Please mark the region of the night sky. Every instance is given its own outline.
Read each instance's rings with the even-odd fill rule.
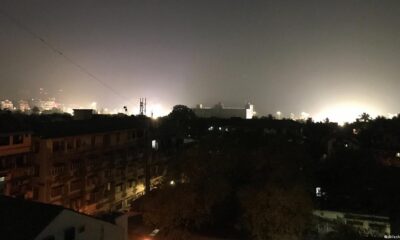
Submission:
[[[220,101],[229,106],[242,106],[249,101],[253,103],[259,116],[280,111],[287,116],[291,112],[298,114],[303,111],[316,117],[322,112],[363,110],[378,114],[396,113],[400,111],[400,1],[366,0],[325,1],[321,0],[307,1],[201,0],[130,0],[108,1],[0,0],[0,10],[16,19],[81,66],[113,88],[118,95],[90,77],[5,16],[0,14],[0,98],[20,99],[38,96],[40,87],[45,88],[49,94],[66,103],[86,104],[95,101],[102,107],[115,108],[125,105],[132,108],[137,107],[138,97],[147,97],[151,103],[170,107],[179,103],[191,106],[200,103],[211,106]]]

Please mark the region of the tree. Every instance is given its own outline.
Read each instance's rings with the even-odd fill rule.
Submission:
[[[363,112],[357,120],[358,121],[364,122],[368,122],[372,119],[371,118],[369,114],[364,112],[364,114]]]
[[[35,106],[34,106],[31,111],[32,111],[32,114],[39,114],[40,112],[40,111],[39,107]]]
[[[252,188],[244,190],[240,193],[242,206],[244,213],[243,219],[244,225],[248,230],[254,239],[301,239],[308,228],[308,224],[310,221],[312,206],[311,201],[307,194],[302,187],[298,186],[283,187],[275,184],[267,184],[259,188]]]

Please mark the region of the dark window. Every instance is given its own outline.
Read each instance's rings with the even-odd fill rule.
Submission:
[[[0,136],[0,146],[10,145],[10,137],[8,136]]]
[[[120,133],[117,133],[116,136],[116,142],[119,143],[120,141]]]
[[[34,187],[33,190],[33,200],[38,200],[39,198],[39,188],[38,187]]]
[[[38,142],[34,142],[33,147],[33,151],[34,153],[38,153],[40,148],[40,142],[36,141]]]
[[[137,135],[138,138],[142,138],[144,135],[144,131],[142,130],[138,130]]]
[[[91,139],[91,146],[94,147],[96,142],[96,140],[95,136],[92,136]]]
[[[67,150],[72,150],[73,148],[73,141],[71,140],[66,142],[68,143],[66,144],[67,146]]]
[[[111,141],[111,138],[109,134],[107,134],[103,136],[103,145],[105,146],[109,146]]]
[[[65,145],[64,141],[54,141],[53,144],[53,152],[57,152],[65,150],[64,149],[64,145]]]
[[[67,229],[64,232],[64,240],[75,240],[75,228],[73,227],[71,227]]]
[[[22,144],[23,142],[23,136],[21,135],[14,135],[13,138],[13,144]]]
[[[81,147],[82,143],[81,139],[77,139],[76,142],[76,148],[79,149]]]

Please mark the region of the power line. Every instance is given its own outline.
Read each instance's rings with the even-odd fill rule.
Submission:
[[[59,49],[39,35],[26,25],[22,23],[12,16],[8,14],[0,8],[0,14],[6,17],[7,18],[19,28],[28,33],[34,38],[38,40],[44,45],[54,52],[55,53],[63,58],[68,62],[77,68],[82,72],[87,75],[91,78],[96,81],[104,87],[108,89],[112,92],[117,96],[124,100],[129,100],[127,97],[122,95],[113,88],[108,84],[103,81],[93,74],[87,69],[76,61],[75,61],[66,55]]]

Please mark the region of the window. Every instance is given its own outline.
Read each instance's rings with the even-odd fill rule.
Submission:
[[[136,185],[136,181],[134,179],[130,179],[127,184],[127,187],[130,188],[134,187]]]
[[[53,197],[53,198],[61,195],[63,190],[63,186],[61,185],[62,186],[53,187],[51,190],[51,197]]]
[[[116,136],[116,143],[119,143],[120,141],[120,133],[117,133]]]
[[[82,181],[80,180],[75,180],[77,181],[72,181],[70,184],[70,192],[71,192],[81,189],[82,183]]]
[[[33,200],[38,200],[39,198],[39,188],[38,187],[34,187],[33,190],[33,198],[32,196]]]
[[[75,227],[71,227],[67,229],[64,232],[64,240],[75,240]]]
[[[13,135],[13,144],[22,144],[23,142],[23,135]]]
[[[77,139],[76,142],[76,148],[79,149],[81,148],[82,143],[81,139]]]
[[[137,136],[138,138],[142,138],[144,135],[144,131],[143,130],[139,130],[137,133]]]
[[[115,191],[117,193],[122,191],[122,184],[118,184],[117,186],[116,184]]]
[[[105,134],[103,137],[103,146],[109,146],[111,141],[111,138],[109,134]]]
[[[33,143],[33,151],[34,153],[38,153],[40,148],[40,142],[37,141]]]
[[[67,150],[69,151],[73,149],[73,142],[74,141],[70,140],[69,141],[68,140],[66,144],[67,146]]]
[[[8,136],[0,136],[0,146],[10,145],[10,137]]]
[[[97,137],[93,136],[91,138],[91,146],[94,147],[96,143],[96,138]]]
[[[157,140],[152,140],[151,145],[152,145],[152,149],[157,150],[158,150],[158,144]]]
[[[64,171],[64,166],[62,165],[58,166],[54,166],[50,171],[50,173],[52,176],[56,176],[62,174]]]
[[[53,152],[59,152],[64,150],[64,145],[65,145],[64,141],[54,141],[53,144]]]
[[[17,155],[15,158],[15,163],[17,168],[20,167],[24,167],[22,166],[26,165],[26,159],[24,155]]]

